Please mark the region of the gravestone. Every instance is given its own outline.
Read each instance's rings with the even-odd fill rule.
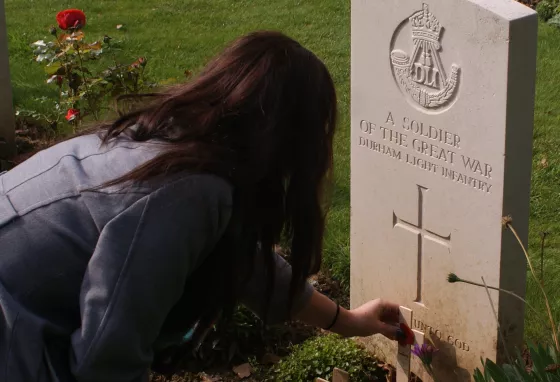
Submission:
[[[512,0],[352,0],[351,206],[351,300],[354,307],[379,296],[412,310],[412,328],[431,337],[440,349],[434,361],[435,370],[442,381],[469,381],[481,358],[502,361],[506,350],[498,336],[500,326],[508,349],[522,344],[524,308],[515,298],[492,291],[491,298],[499,317],[496,321],[485,289],[465,284],[449,284],[446,277],[451,273],[481,283],[481,276],[490,285],[507,289],[525,296],[526,264],[524,256],[512,235],[502,228],[502,216],[511,215],[514,226],[526,242],[528,226],[536,55],[537,17],[534,11]],[[389,362],[396,366],[398,350],[396,344],[376,335],[365,342]],[[419,363],[412,362],[412,371],[429,380],[421,371]]]
[[[7,32],[4,5],[4,0],[0,0],[0,160],[8,158],[15,154],[15,145],[14,140],[15,136],[14,113],[13,115],[12,95],[9,71],[7,40]]]

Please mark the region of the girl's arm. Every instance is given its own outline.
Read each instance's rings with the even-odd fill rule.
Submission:
[[[337,304],[332,301],[321,293],[314,291],[307,303],[296,315],[295,318],[310,325],[326,329],[346,337],[362,336],[360,337],[370,336],[376,334],[381,334],[392,340],[403,339],[404,333],[398,328],[399,310],[399,306],[395,304],[379,299],[371,301],[353,310],[348,310],[342,307],[337,307]]]
[[[267,324],[278,324],[293,318],[304,322],[312,326],[328,329],[343,336],[368,336],[379,333],[393,340],[403,338],[404,334],[398,327],[399,311],[399,306],[379,299],[369,302],[354,310],[347,310],[340,307],[337,316],[337,305],[327,297],[321,294],[308,283],[295,297],[291,312],[289,310],[289,289],[291,278],[291,267],[280,255],[275,255],[276,268],[274,286],[271,296],[267,296],[267,277],[263,259],[257,256],[253,276],[246,287],[242,297],[241,302],[261,318],[267,317]]]

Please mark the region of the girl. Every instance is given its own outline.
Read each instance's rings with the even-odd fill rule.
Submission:
[[[44,150],[0,177],[0,380],[13,382],[48,381],[134,382],[147,380],[150,368],[164,370],[174,366],[186,351],[180,340],[193,328],[205,330],[222,311],[227,312],[240,302],[271,324],[294,318],[345,336],[367,336],[380,333],[393,340],[404,336],[397,326],[398,306],[378,299],[353,310],[345,310],[314,290],[305,280],[320,269],[326,207],[324,195],[332,168],[332,144],[336,118],[336,97],[332,80],[324,64],[306,48],[280,33],[258,31],[238,39],[221,53],[191,82],[152,96],[150,103],[92,131]],[[280,240],[289,248],[291,266],[273,251]]]

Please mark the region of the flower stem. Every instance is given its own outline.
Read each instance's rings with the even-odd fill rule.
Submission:
[[[539,287],[543,295],[547,309],[548,314],[552,331],[553,337],[557,351],[560,352],[560,345],[557,333],[556,325],[554,320],[548,298],[543,286],[539,281],[537,277],[533,268],[531,260],[525,247],[516,231],[512,225],[510,220],[505,223],[505,224],[508,229],[513,233],[518,242],[522,248],[526,258],[531,271],[532,276]]]
[[[467,280],[457,277],[456,282],[460,282],[480,287],[495,290],[509,295],[519,300],[525,304],[529,308],[533,311],[540,320],[542,320],[546,327],[548,325],[545,320],[541,317],[539,312],[526,300],[515,293],[504,289],[471,281]]]
[[[87,94],[87,99],[88,103],[96,121],[100,120],[99,119],[97,113],[97,111],[93,108],[90,96],[91,96],[90,88],[89,87],[87,81],[86,75],[86,71],[85,71],[82,57],[80,53],[79,46],[76,50],[79,59],[80,65],[80,70],[82,71],[82,75]]]
[[[120,64],[114,59],[116,75],[121,85],[124,90],[125,94],[127,94],[129,93],[129,89],[122,77],[122,73],[119,71],[125,66]]]
[[[541,251],[540,255],[541,265],[541,282],[543,285],[544,287],[544,255],[545,241],[548,233],[546,232],[542,232],[541,235]]]

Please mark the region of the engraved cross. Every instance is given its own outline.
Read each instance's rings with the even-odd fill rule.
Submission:
[[[423,273],[422,269],[424,253],[424,240],[429,240],[431,241],[449,248],[451,247],[451,235],[443,236],[426,229],[423,222],[424,198],[424,194],[429,189],[418,185],[418,226],[401,219],[396,216],[395,212],[393,212],[393,226],[404,229],[416,235],[418,239],[417,264],[417,294],[415,302],[423,305],[422,299]]]

